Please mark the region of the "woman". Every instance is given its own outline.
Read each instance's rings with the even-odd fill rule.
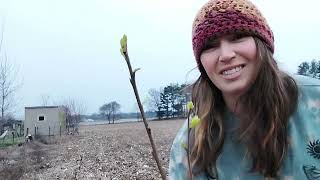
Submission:
[[[195,105],[195,111],[202,121],[189,135],[191,142],[190,154],[191,168],[193,179],[241,179],[245,180],[274,178],[281,179],[320,179],[320,82],[314,79],[299,77],[293,78],[279,69],[273,56],[274,48],[274,39],[273,34],[265,19],[257,8],[249,0],[211,0],[202,7],[194,21],[192,38],[194,54],[201,74],[193,86],[192,99]],[[188,133],[187,121],[177,134],[172,146],[169,169],[169,179],[190,179],[186,149],[180,145],[187,142]]]

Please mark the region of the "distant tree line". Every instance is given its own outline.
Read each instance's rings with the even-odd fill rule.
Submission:
[[[147,100],[144,102],[147,102],[145,110],[145,115],[148,119],[152,118],[163,119],[173,118],[186,117],[186,104],[190,98],[190,94],[187,89],[188,89],[186,84],[182,84],[180,85],[176,83],[171,83],[165,87],[159,89],[161,90],[151,89],[149,90]],[[134,118],[141,119],[140,111],[128,113],[123,113],[120,111],[121,105],[116,101],[112,101],[104,104],[100,107],[98,113],[94,113],[90,115],[87,115],[83,118],[87,119],[100,120],[108,120],[109,124],[114,122],[115,120],[120,119],[130,119]]]
[[[308,76],[314,78],[320,79],[320,60],[316,61],[318,60],[313,60],[310,62],[306,62],[306,61],[301,63],[298,67],[297,73],[300,75]]]
[[[150,89],[149,92],[149,96],[148,103],[149,109],[154,111],[155,112],[158,119],[170,118],[181,117],[185,117],[186,115],[186,104],[189,98],[189,94],[186,90],[187,85],[185,84],[181,84],[181,85],[173,83],[169,85],[159,90],[159,91],[155,89]]]
[[[115,115],[115,120],[122,119],[134,119],[141,118],[141,116],[140,111],[138,112],[120,112]],[[85,115],[84,117],[85,119],[100,120],[107,120],[107,118],[102,114],[98,113],[94,113],[90,115]],[[154,118],[156,117],[156,112],[152,111],[147,111],[146,110],[145,115],[147,119]]]

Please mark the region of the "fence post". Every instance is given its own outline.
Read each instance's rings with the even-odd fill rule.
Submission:
[[[13,142],[12,144],[14,144],[14,132],[12,132]]]
[[[35,132],[34,138],[36,138],[36,132],[37,134],[36,130],[37,132],[37,127],[35,125],[34,134]]]

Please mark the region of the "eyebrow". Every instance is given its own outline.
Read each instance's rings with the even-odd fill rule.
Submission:
[[[217,37],[213,38],[212,38],[207,41],[205,45],[205,47],[215,44],[214,45],[221,43],[220,42],[221,37],[217,38]],[[237,36],[247,36],[247,34],[245,33],[232,33],[230,34],[224,35],[225,38],[230,40],[231,39]]]
[[[215,39],[210,39],[206,42],[205,47],[208,47],[214,45],[218,45],[219,43],[220,38],[213,38]]]
[[[209,45],[210,44],[215,44],[219,43],[219,40],[221,39],[215,38],[217,39],[210,40],[206,43]]]
[[[213,37],[208,40],[205,45],[205,46],[216,45],[218,44],[218,46],[222,37],[226,37],[226,39],[229,39],[234,37],[235,36],[237,35],[233,33],[234,34],[228,34],[218,37]]]

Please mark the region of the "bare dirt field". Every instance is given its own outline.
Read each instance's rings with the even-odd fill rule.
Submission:
[[[0,179],[99,179],[119,179],[123,180],[136,179],[161,179],[155,162],[152,157],[150,144],[143,122],[136,122],[132,123],[125,123],[100,125],[80,126],[80,135],[59,136],[44,140],[47,144],[35,141],[30,143],[26,143],[21,146],[10,147],[0,151]],[[149,125],[152,130],[152,134],[157,147],[158,153],[165,171],[168,171],[170,147],[178,130],[183,124],[184,120],[165,120],[163,121],[149,121]]]

